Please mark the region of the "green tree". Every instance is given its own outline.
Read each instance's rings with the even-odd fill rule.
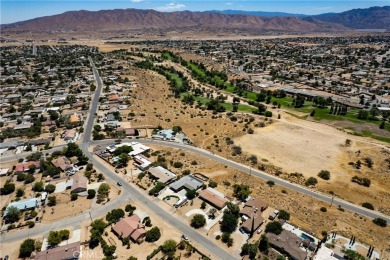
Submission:
[[[369,202],[366,202],[362,203],[362,206],[369,209],[374,210],[374,206],[370,203]]]
[[[277,221],[271,221],[273,222],[269,222],[266,226],[265,232],[269,233],[273,233],[277,235],[278,235],[282,232],[283,228],[282,230],[282,225]]]
[[[13,223],[19,220],[21,215],[21,213],[19,209],[13,206],[10,206],[8,209],[6,215],[5,213],[5,218],[6,218],[8,222]]]
[[[325,180],[329,180],[330,178],[330,172],[326,170],[322,170],[318,173],[318,177],[319,177]]]
[[[87,198],[89,199],[93,199],[96,195],[96,191],[93,189],[88,189],[88,194]]]
[[[203,214],[195,214],[192,219],[191,222],[191,226],[196,229],[203,227],[206,223],[206,220]]]
[[[43,182],[42,182],[38,181],[40,182],[35,182],[33,186],[32,190],[38,192],[42,192],[44,190],[44,186]]]
[[[108,197],[110,191],[110,187],[109,184],[105,183],[103,183],[99,186],[98,191],[98,195],[101,196],[102,199],[104,199]]]
[[[146,234],[145,240],[148,242],[154,242],[160,239],[161,235],[161,233],[158,227],[153,227],[153,228],[147,231]]]
[[[290,213],[284,210],[280,210],[279,215],[278,214],[279,219],[289,220],[290,218]]]
[[[269,246],[268,239],[264,234],[263,234],[260,239],[259,244],[259,249],[263,254],[267,255],[268,253]]]
[[[24,180],[24,184],[28,184],[34,182],[35,180],[35,178],[32,174],[28,173],[27,175],[26,173]]]
[[[35,250],[35,240],[30,238],[29,238],[25,240],[24,240],[20,246],[19,251],[19,257],[22,258],[29,258],[31,255]]]
[[[22,188],[18,188],[16,192],[16,197],[20,197],[24,196],[25,193],[23,189]]]
[[[196,190],[187,190],[186,193],[186,197],[190,200],[194,199],[195,198],[197,194]]]
[[[49,193],[53,193],[55,191],[56,187],[56,186],[52,184],[48,184],[47,186],[46,184],[45,191]]]
[[[126,204],[125,211],[129,213],[128,214],[129,216],[133,215],[133,213],[136,209],[136,207],[130,204],[128,204],[127,206]]]
[[[249,187],[248,185],[242,184],[237,184],[233,185],[234,190],[233,195],[233,196],[241,200],[243,200],[247,198],[251,193],[252,192]]]
[[[246,243],[242,246],[241,251],[241,256],[248,255],[250,259],[255,259],[255,258],[257,254],[257,245],[255,244]]]
[[[347,259],[352,260],[364,260],[367,258],[357,252],[349,249],[346,249],[344,253]]]
[[[177,244],[174,240],[170,239],[166,241],[165,241],[161,247],[162,252],[168,255],[173,255],[175,251]]]
[[[55,206],[57,202],[56,196],[49,196],[48,199],[48,206]]]
[[[129,158],[128,154],[124,153],[123,153],[119,155],[118,163],[124,166],[127,166],[128,160],[129,162]]]
[[[308,186],[313,186],[317,184],[318,182],[316,178],[314,177],[310,177],[306,180],[305,185]]]
[[[15,184],[9,180],[7,180],[4,185],[5,186],[0,189],[1,196],[2,195],[7,195],[13,193],[15,190]]]
[[[107,221],[111,223],[115,223],[119,221],[120,219],[124,217],[125,213],[122,209],[113,209],[112,211],[107,213],[106,218]]]
[[[76,193],[71,193],[71,201],[74,201],[78,199],[78,194]]]
[[[387,221],[381,218],[375,218],[373,221],[373,223],[377,225],[382,227],[386,227],[387,225]]]
[[[226,210],[225,210],[223,215],[222,220],[220,227],[222,232],[231,233],[232,233],[236,230],[238,223],[238,216],[235,215]]]

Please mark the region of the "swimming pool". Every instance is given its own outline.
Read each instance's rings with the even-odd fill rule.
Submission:
[[[302,233],[301,236],[301,238],[305,239],[309,239],[311,242],[315,242],[315,240],[311,237],[307,235],[304,233]]]

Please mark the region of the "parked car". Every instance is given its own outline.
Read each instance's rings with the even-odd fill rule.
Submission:
[[[182,239],[188,241],[189,239],[187,235],[183,234],[182,237]]]

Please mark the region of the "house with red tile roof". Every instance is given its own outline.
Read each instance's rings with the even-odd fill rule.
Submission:
[[[122,219],[112,227],[113,232],[117,234],[121,239],[128,237],[129,238],[133,241],[138,243],[142,243],[146,235],[146,231],[144,227],[140,222],[140,218],[136,215],[132,215],[131,217],[126,217]]]

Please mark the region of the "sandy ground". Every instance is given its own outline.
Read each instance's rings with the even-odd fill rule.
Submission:
[[[343,138],[330,138],[329,135],[301,127],[280,122],[278,122],[264,128],[259,128],[255,130],[255,134],[251,135],[245,135],[234,140],[246,151],[251,154],[255,154],[260,158],[266,159],[271,163],[280,166],[285,170],[291,172],[298,172],[302,173],[306,176],[311,176],[317,174],[319,170],[324,169],[333,170],[332,162],[336,160],[340,145],[346,140]]]

